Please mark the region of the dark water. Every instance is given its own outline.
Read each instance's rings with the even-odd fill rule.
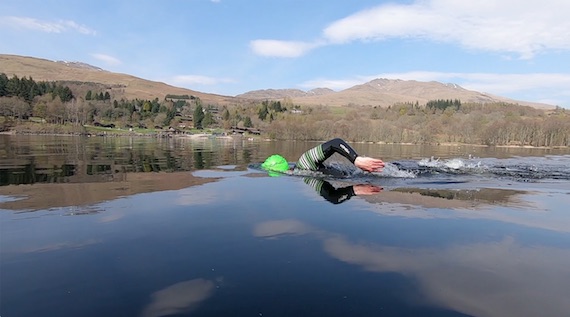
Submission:
[[[566,316],[570,314],[570,157],[568,149],[555,150],[355,144],[356,151],[391,162],[383,173],[373,175],[356,171],[339,157],[329,163],[346,176],[333,177],[313,174],[272,177],[255,168],[269,154],[279,153],[293,161],[314,143],[253,141],[245,139],[182,139],[31,137],[0,136],[0,316]]]

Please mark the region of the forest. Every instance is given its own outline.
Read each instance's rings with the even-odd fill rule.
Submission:
[[[561,108],[546,110],[506,103],[464,103],[459,100],[431,100],[425,104],[411,103],[394,104],[386,108],[378,107],[349,105],[338,107],[324,105],[316,106],[295,105],[290,99],[239,103],[228,105],[203,104],[199,98],[186,95],[169,95],[163,100],[116,99],[101,85],[88,90],[72,87],[56,82],[37,82],[30,78],[9,77],[0,73],[0,128],[4,130],[11,129],[31,120],[46,125],[67,125],[78,127],[96,125],[113,127],[117,129],[170,129],[182,133],[190,133],[205,129],[215,129],[229,131],[235,127],[255,127],[265,137],[273,139],[306,140],[325,140],[334,137],[341,137],[354,142],[372,142],[426,144],[455,143],[493,145],[556,147],[561,146],[570,146],[570,116],[567,109]]]
[[[375,108],[354,106],[335,109],[323,106],[310,108],[300,115],[290,115],[275,121],[264,129],[271,138],[283,139],[324,140],[337,136],[353,141],[397,143],[428,144],[454,143],[492,145],[537,146],[570,146],[570,117],[567,110],[560,108],[548,111],[512,104],[461,104],[460,108],[431,109],[425,106],[410,103],[393,105],[387,108]]]

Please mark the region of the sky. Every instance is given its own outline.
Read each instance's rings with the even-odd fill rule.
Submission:
[[[464,88],[519,100],[545,103],[570,109],[570,0],[521,1],[517,0],[412,0],[406,1],[356,0],[117,0],[0,0],[0,53],[20,55],[55,60],[84,62],[109,71],[123,73],[203,92],[233,96],[253,90],[268,89],[296,89],[307,90],[324,87],[338,91],[379,78],[442,82],[458,84]]]

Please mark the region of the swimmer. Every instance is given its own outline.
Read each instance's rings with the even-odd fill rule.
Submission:
[[[360,169],[369,172],[381,172],[386,164],[380,159],[363,156],[358,155],[354,149],[343,140],[339,138],[335,138],[306,151],[299,159],[293,168],[297,170],[305,170],[316,171],[324,169],[323,162],[335,153],[342,155]],[[265,170],[277,172],[284,172],[290,169],[289,165],[286,159],[279,155],[275,154],[266,159],[261,166]]]

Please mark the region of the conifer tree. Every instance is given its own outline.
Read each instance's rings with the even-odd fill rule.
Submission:
[[[200,103],[198,103],[194,111],[193,116],[194,128],[198,129],[202,129],[203,127],[202,122],[205,116],[204,113],[203,109]]]

